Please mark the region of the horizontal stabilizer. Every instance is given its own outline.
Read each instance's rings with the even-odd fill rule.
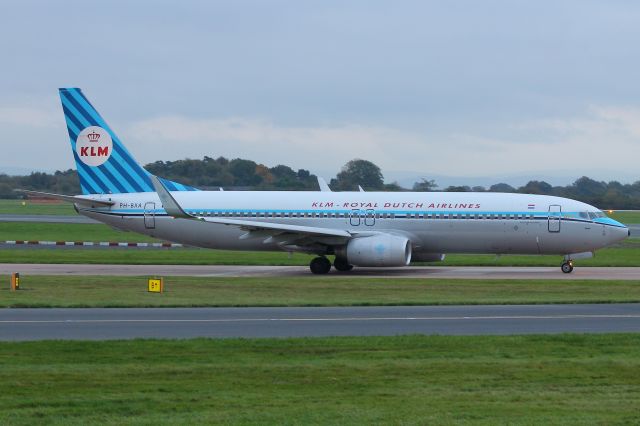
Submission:
[[[30,195],[38,196],[40,197],[54,199],[66,202],[68,202],[84,206],[93,207],[99,206],[103,207],[107,207],[111,206],[115,204],[115,202],[102,200],[98,200],[76,196],[73,196],[58,194],[43,192],[27,190],[16,190]]]

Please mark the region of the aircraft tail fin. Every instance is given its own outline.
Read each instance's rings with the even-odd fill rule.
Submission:
[[[142,168],[129,152],[121,141],[84,95],[79,88],[60,88],[59,92],[81,187],[82,193],[86,195],[93,194],[148,192],[154,191],[149,172]],[[167,180],[161,180],[171,191],[195,191],[195,188]]]

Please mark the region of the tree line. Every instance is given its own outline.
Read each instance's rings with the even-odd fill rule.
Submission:
[[[584,176],[567,186],[553,186],[544,181],[532,180],[525,185],[517,188],[505,183],[498,183],[486,188],[482,186],[450,186],[440,189],[434,180],[425,179],[415,182],[412,188],[404,188],[396,183],[385,183],[381,169],[369,160],[355,159],[345,164],[329,185],[335,191],[356,191],[359,186],[368,191],[410,191],[483,192],[502,192],[553,195],[575,199],[606,209],[640,209],[640,180],[632,184],[625,184],[615,181],[606,182],[595,180]],[[223,157],[213,158],[205,156],[202,160],[188,159],[172,161],[157,161],[144,166],[148,171],[158,176],[203,189],[267,190],[318,190],[317,178],[306,169],[295,170],[282,164],[271,168],[247,159],[227,159]],[[22,197],[13,189],[27,189],[66,194],[79,194],[79,180],[75,170],[70,169],[53,173],[34,172],[26,176],[10,176],[0,173],[0,198],[17,198]]]

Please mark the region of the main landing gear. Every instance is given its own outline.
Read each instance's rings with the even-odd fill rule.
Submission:
[[[312,273],[317,274],[325,274],[329,272],[331,268],[331,262],[324,256],[313,258],[309,266]]]
[[[561,269],[563,273],[571,273],[573,270],[574,269],[572,260],[564,260],[561,266]]]
[[[336,257],[333,265],[336,270],[342,272],[347,272],[352,270],[353,269],[353,265],[349,264],[347,260],[347,259],[340,257]]]
[[[310,263],[310,269],[312,273],[317,274],[325,274],[329,272],[331,268],[331,263],[325,256],[320,256],[313,259]],[[349,271],[353,269],[353,265],[349,264],[346,259],[338,257],[337,256],[333,264],[333,265],[336,270],[341,272],[345,272]]]

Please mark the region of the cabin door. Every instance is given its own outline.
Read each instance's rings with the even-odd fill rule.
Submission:
[[[146,229],[155,229],[155,203],[153,202],[147,202],[144,206],[144,224]]]
[[[562,213],[560,205],[550,205],[548,213],[548,231],[556,233],[560,232],[561,226],[561,221]]]

